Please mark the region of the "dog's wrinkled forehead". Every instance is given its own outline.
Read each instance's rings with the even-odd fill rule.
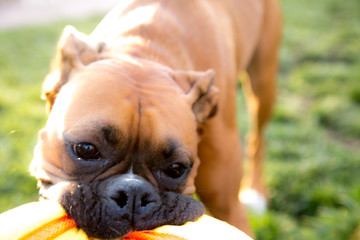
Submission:
[[[139,135],[154,142],[170,133],[176,135],[189,146],[196,137],[188,135],[196,132],[196,122],[190,106],[186,103],[184,94],[177,85],[165,71],[153,70],[140,65],[132,64],[118,64],[111,61],[100,61],[89,66],[83,71],[77,74],[62,88],[57,97],[49,118],[48,127],[55,123],[57,131],[65,132],[88,128],[95,124],[99,125],[111,122],[111,125],[121,129],[123,134],[130,136]]]

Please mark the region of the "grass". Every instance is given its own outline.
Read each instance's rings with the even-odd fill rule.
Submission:
[[[353,240],[360,239],[360,60],[360,2],[356,0],[339,1],[335,0],[302,1],[290,0],[282,0],[285,25],[282,50],[280,58],[279,93],[277,106],[267,132],[268,145],[267,150],[265,174],[270,190],[271,199],[268,212],[260,217],[250,212],[250,219],[258,240],[272,239],[304,239]],[[38,130],[44,126],[46,119],[45,103],[40,100],[41,83],[48,70],[58,37],[65,23],[61,22],[43,26],[0,32],[0,204],[0,212],[30,201],[37,200],[36,182],[29,174],[27,169],[32,157],[32,152],[36,142]],[[79,21],[72,22],[79,30],[89,33],[100,18],[92,18]],[[243,135],[247,127],[247,122],[242,95],[239,94],[239,120]]]
[[[267,181],[271,189],[271,200],[268,212],[263,216],[251,215],[251,221],[258,239],[359,239],[360,205],[360,130],[360,80],[360,41],[360,25],[358,21],[360,14],[360,2],[353,0],[344,2],[333,0],[305,1],[283,0],[283,6],[285,27],[280,62],[279,91],[278,104],[275,110],[273,121],[270,125],[267,133],[268,149],[266,168]]]
[[[37,200],[38,196],[35,179],[31,177],[28,168],[33,155],[33,150],[37,140],[37,133],[45,124],[47,115],[44,101],[40,100],[42,82],[49,69],[50,63],[55,51],[56,43],[62,30],[66,23],[62,22],[44,26],[0,32],[0,151],[0,212],[1,212],[27,202]],[[97,23],[101,17],[97,17],[76,22],[76,26],[84,31],[89,32]]]

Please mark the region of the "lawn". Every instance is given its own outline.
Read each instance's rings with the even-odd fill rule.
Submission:
[[[265,173],[271,196],[268,213],[260,216],[250,212],[251,223],[259,240],[288,239],[302,239],[353,240],[360,239],[360,2],[356,0],[324,0],[312,1],[283,0],[284,26],[283,45],[280,58],[279,84],[279,94],[273,120],[269,126],[267,133],[268,142]],[[49,68],[50,62],[55,50],[55,44],[64,26],[70,22],[80,30],[89,34],[101,17],[81,20],[53,23],[42,26],[0,32],[0,212],[30,201],[37,200],[36,180],[29,175],[28,168],[37,139],[37,132],[44,126],[46,119],[45,103],[40,100],[41,84]],[[239,99],[239,121],[243,138],[247,127],[247,118],[241,93]]]

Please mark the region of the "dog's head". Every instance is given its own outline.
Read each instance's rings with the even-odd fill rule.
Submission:
[[[197,155],[197,146],[200,136],[199,130],[205,119],[213,115],[217,100],[217,89],[212,86],[214,75],[212,70],[204,72],[175,71],[155,63],[127,56],[105,57],[103,44],[91,43],[90,38],[68,26],[60,39],[52,72],[47,77],[44,87],[44,96],[49,105],[50,113],[46,127],[41,131],[32,166],[33,173],[39,180],[41,196],[58,200],[69,214],[89,235],[99,238],[118,238],[133,230],[151,229],[166,224],[181,224],[198,218],[204,211],[203,205],[191,197],[195,190],[194,180],[199,162]]]

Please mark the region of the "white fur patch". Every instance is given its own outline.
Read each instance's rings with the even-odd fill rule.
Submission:
[[[264,214],[267,208],[267,202],[265,196],[264,197],[261,193],[254,189],[249,189],[241,192],[239,196],[240,201],[249,209],[259,215]]]

